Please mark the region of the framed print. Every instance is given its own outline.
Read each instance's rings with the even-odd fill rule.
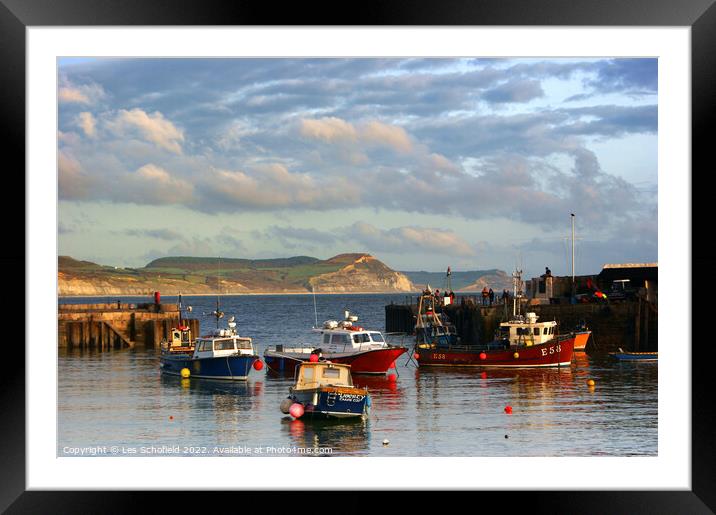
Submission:
[[[0,6],[5,148],[26,166],[26,256],[8,246],[6,265],[25,270],[25,354],[6,365],[2,505],[10,513],[53,510],[76,511],[126,511],[141,497],[137,490],[160,490],[168,500],[192,504],[213,490],[286,490],[275,500],[290,503],[308,491],[404,490],[409,495],[463,491],[521,503],[533,510],[598,513],[712,512],[714,475],[706,344],[692,345],[693,320],[709,320],[690,279],[713,263],[711,252],[692,254],[692,213],[690,207],[709,205],[698,198],[705,160],[714,82],[713,37],[716,11],[709,0],[678,7],[669,3],[504,3],[400,8],[390,3],[318,26],[289,7],[283,12],[185,2],[169,14],[158,3],[117,8],[81,2],[26,3],[4,0]],[[518,364],[539,347],[532,325],[547,323],[550,308],[562,324],[572,304],[594,302],[600,313],[619,313],[618,290],[606,290],[611,303],[599,302],[594,285],[623,256],[646,271],[662,262],[662,323],[648,291],[649,276],[640,288],[633,350],[655,352],[658,327],[662,368],[601,361],[567,362],[568,374],[516,372],[430,373],[429,360],[447,360],[440,340],[383,345],[382,316],[405,297],[434,298],[429,282],[446,294],[475,260],[495,272],[488,285],[504,293],[507,314],[511,277],[497,269],[510,267],[516,248],[534,312],[512,320],[529,325],[531,343],[506,343],[506,360]],[[372,351],[399,349],[376,378],[364,379],[358,360],[342,370],[347,346],[364,333]],[[565,228],[552,228],[560,209],[572,209],[601,240],[580,230],[584,250],[576,256],[573,213],[571,271],[547,260],[569,259]],[[369,422],[349,429],[296,424],[306,413],[351,416],[357,401]],[[343,378],[324,406],[320,387],[309,401],[298,394],[316,373]],[[286,347],[297,332],[311,326],[322,338],[304,359]],[[443,313],[480,302],[476,283],[461,285],[455,305],[436,294]],[[277,358],[297,361],[295,376],[273,379]],[[217,330],[183,343],[194,319]],[[44,320],[58,316],[58,335],[40,336]],[[578,297],[575,263],[591,269]],[[496,349],[487,346],[464,360],[491,361]],[[102,277],[104,291],[66,277]],[[141,283],[140,290],[111,289],[119,281]],[[480,318],[499,301],[483,296]],[[415,272],[439,269],[454,259],[440,278]],[[544,329],[547,343],[572,346]],[[271,313],[272,326],[256,320],[256,312]],[[389,276],[391,298],[376,285]],[[70,292],[91,298],[59,303]],[[556,294],[561,275],[572,290]],[[210,369],[208,359],[221,359],[223,369]],[[324,459],[281,455],[320,453]],[[67,357],[62,345],[81,347]],[[123,312],[135,325],[123,330]],[[244,359],[242,374],[230,364]],[[134,352],[141,339],[149,352]]]

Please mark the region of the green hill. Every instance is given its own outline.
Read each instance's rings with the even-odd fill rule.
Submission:
[[[320,292],[378,292],[411,291],[415,288],[407,277],[392,270],[370,255],[363,253],[342,254],[325,260],[307,256],[269,259],[248,259],[205,257],[168,257],[155,259],[142,268],[117,268],[74,259],[68,256],[59,256],[58,261],[58,295],[145,295],[157,290],[166,294],[265,293],[310,292],[314,288]]]

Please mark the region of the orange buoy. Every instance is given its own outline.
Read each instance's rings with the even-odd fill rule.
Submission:
[[[587,382],[588,387],[589,386],[593,386],[595,385],[595,381],[591,379],[590,378]]]
[[[417,353],[414,353],[413,357],[415,358],[413,359],[419,360],[420,356],[420,354],[416,352]]]
[[[516,351],[513,355],[514,359],[518,359],[519,357],[519,353],[517,352]]]

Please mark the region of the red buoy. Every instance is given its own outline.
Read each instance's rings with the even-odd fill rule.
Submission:
[[[397,381],[397,375],[393,374],[389,374],[388,377],[389,382],[393,382],[393,383]]]
[[[484,352],[482,352],[479,354],[479,358],[482,360],[485,360],[487,356]]]
[[[309,358],[309,362],[310,362],[314,363],[319,361],[319,358],[317,354],[311,354]]]
[[[510,414],[512,414],[512,407],[508,405],[504,408],[505,413]]]
[[[260,371],[263,367],[263,362],[260,360],[256,360],[253,364],[253,368],[258,371],[259,369]]]
[[[159,305],[160,303],[160,292],[156,291],[155,293],[154,291],[154,300],[155,304]]]
[[[293,403],[289,409],[289,414],[293,417],[297,419],[301,417],[304,413],[304,406],[299,403]]]
[[[415,358],[413,359],[419,360],[420,356],[420,354],[416,352],[417,353],[414,353],[413,357]]]

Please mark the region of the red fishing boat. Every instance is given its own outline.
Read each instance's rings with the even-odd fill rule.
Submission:
[[[459,343],[454,343],[450,340],[437,338],[430,340],[423,339],[415,344],[415,358],[420,366],[459,366],[504,367],[518,368],[523,367],[540,367],[569,366],[572,360],[575,340],[575,334],[557,335],[557,321],[537,322],[538,316],[534,313],[527,313],[524,317],[516,312],[522,293],[516,286],[521,283],[520,270],[513,275],[515,286],[513,316],[509,321],[501,323],[495,340],[486,343],[466,345]]]
[[[356,324],[358,318],[346,311],[344,320],[340,322],[334,320],[326,321],[321,328],[314,328],[313,332],[318,334],[320,339],[316,344],[307,344],[291,347],[280,345],[266,349],[263,358],[270,370],[280,373],[294,373],[297,365],[307,361],[325,361],[350,365],[352,374],[385,374],[393,365],[396,359],[408,350],[406,347],[388,344],[380,331],[364,329]]]

